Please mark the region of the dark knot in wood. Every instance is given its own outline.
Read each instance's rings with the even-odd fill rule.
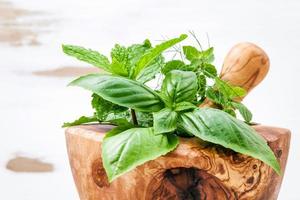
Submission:
[[[103,164],[101,159],[98,159],[94,161],[92,165],[92,176],[93,180],[97,186],[101,188],[106,187],[110,186],[109,185],[108,179],[105,171],[103,167]]]
[[[164,172],[160,179],[154,178],[149,186],[147,193],[147,200],[210,200],[217,200],[236,199],[234,193],[231,189],[226,187],[218,178],[202,170],[194,168],[185,168],[181,167],[179,168],[169,169]]]

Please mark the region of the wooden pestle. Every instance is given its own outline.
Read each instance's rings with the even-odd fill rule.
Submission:
[[[269,60],[268,56],[261,48],[254,44],[247,42],[243,42],[245,43],[240,43],[236,45],[231,49],[227,55],[224,60],[223,66],[220,74],[220,78],[234,86],[238,86],[244,88],[248,93],[264,79],[268,72],[269,68]],[[199,107],[214,107],[214,103],[207,99]],[[243,101],[241,100],[245,97],[236,99],[238,101]]]

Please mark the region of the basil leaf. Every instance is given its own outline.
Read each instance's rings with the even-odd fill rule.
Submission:
[[[248,108],[243,104],[238,102],[232,102],[233,107],[237,109],[238,109],[239,112],[246,122],[249,122],[247,123],[251,122],[252,118],[252,114]]]
[[[106,137],[107,138],[114,136],[127,130],[132,128],[134,127],[130,124],[126,124],[124,125],[120,125],[116,127],[115,127],[106,133],[104,138],[103,141]]]
[[[78,46],[70,45],[62,45],[63,52],[68,55],[76,58],[79,60],[86,62],[92,65],[110,72],[110,64],[108,58],[105,56],[96,51],[90,49],[86,49],[82,47]]]
[[[102,148],[102,154],[103,164],[107,174],[110,182],[125,173],[146,162],[157,158],[173,150],[177,147],[178,143],[178,137],[172,134],[168,135],[165,134],[155,135],[152,128],[133,128],[120,133],[111,134],[103,139]]]
[[[77,119],[72,122],[66,122],[61,126],[64,128],[66,127],[75,126],[88,123],[93,122],[97,122],[100,120],[96,119],[98,118],[94,116],[90,117],[82,116],[81,117]]]
[[[228,83],[224,81],[219,78],[215,78],[216,87],[217,87],[219,91],[225,95],[228,99],[232,99],[236,97],[241,97],[245,96],[247,92],[243,88],[236,86],[232,86]]]
[[[182,111],[191,110],[196,108],[198,107],[193,104],[189,102],[179,102],[181,103],[177,103],[175,109],[175,111],[179,111],[178,112]]]
[[[135,81],[127,79],[127,78],[104,74],[92,74],[83,76],[71,82],[69,85],[74,86],[79,86],[84,88],[93,92],[100,96],[106,100],[118,105],[146,112],[153,112],[158,111],[164,107],[163,101],[161,99],[153,90]]]
[[[194,99],[196,95],[198,87],[196,74],[194,72],[175,70],[173,70],[168,73],[163,81],[162,87],[161,92],[162,90],[162,95],[166,103],[169,107],[173,107],[173,104],[185,101],[190,101]]]
[[[232,86],[232,90],[233,90],[231,97],[232,98],[240,97],[244,97],[247,93],[247,91],[241,87],[236,86]]]
[[[227,108],[223,108],[223,111],[227,113],[236,118],[236,114],[234,109],[231,107],[225,107]]]
[[[180,115],[179,126],[189,133],[190,133],[203,140],[224,146],[237,152],[251,156],[260,160],[264,162],[270,166],[280,175],[280,166],[274,154],[266,142],[261,136],[256,133],[254,129],[243,122],[238,120],[230,115],[222,111],[216,109],[208,108],[203,109],[197,109],[192,112],[184,113]]]
[[[121,126],[126,127],[124,126],[132,128],[133,126],[133,124],[127,121],[129,120],[122,118],[115,118],[117,119],[113,119],[106,121],[116,126]]]
[[[153,125],[155,134],[159,134],[164,133],[171,132],[175,130],[177,126],[177,113],[169,108],[165,108],[157,112],[153,113],[153,121],[154,121]]]
[[[178,38],[175,38],[164,42],[156,46],[152,49],[151,49],[145,54],[144,54],[138,62],[134,70],[133,77],[134,78],[146,67],[158,56],[162,53],[162,52],[178,43],[187,38],[187,35],[183,34]]]
[[[187,60],[191,61],[195,59],[199,58],[200,54],[200,53],[195,47],[191,46],[183,46],[183,52]]]

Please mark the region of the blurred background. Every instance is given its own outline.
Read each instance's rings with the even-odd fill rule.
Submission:
[[[70,121],[84,114],[88,115],[93,112],[90,107],[90,93],[81,89],[65,87],[76,76],[97,70],[85,64],[64,55],[61,50],[61,43],[80,45],[98,50],[106,55],[116,42],[125,45],[142,42],[147,37],[154,43],[166,38],[176,37],[191,30],[195,32],[203,45],[207,45],[207,34],[211,46],[215,47],[216,66],[220,69],[224,58],[229,49],[238,42],[249,41],[258,44],[268,53],[271,61],[270,72],[264,81],[243,100],[253,113],[254,121],[267,125],[289,128],[292,132],[292,140],[287,168],[279,197],[280,200],[300,200],[299,184],[300,142],[299,88],[300,26],[300,2],[296,0],[254,0],[240,1],[236,0],[218,1],[188,0],[184,1],[164,0],[141,1],[137,0],[108,0],[53,0],[49,1],[33,0],[0,0],[0,135],[0,200],[26,200],[51,199],[78,200],[78,198],[69,167],[65,144],[64,131],[61,126],[64,121]]]

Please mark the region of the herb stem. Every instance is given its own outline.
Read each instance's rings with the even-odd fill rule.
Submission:
[[[135,126],[138,126],[138,123],[135,111],[134,109],[131,109],[131,115],[133,123]]]

